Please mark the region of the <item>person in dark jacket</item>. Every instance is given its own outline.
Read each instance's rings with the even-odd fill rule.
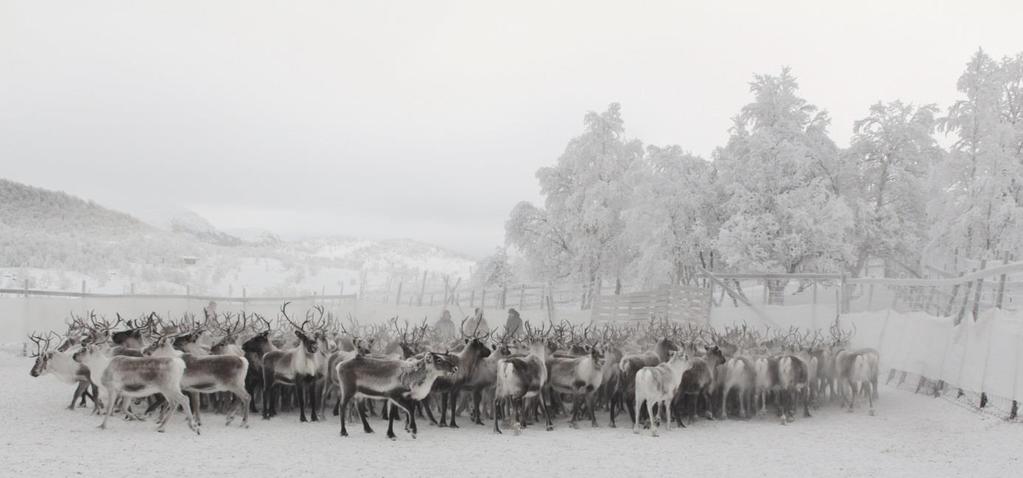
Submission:
[[[516,338],[520,336],[522,332],[523,322],[517,310],[513,308],[509,308],[508,313],[508,317],[506,321],[504,333],[510,338]]]
[[[450,311],[447,309],[443,309],[441,316],[434,325],[435,329],[440,336],[445,339],[450,339],[455,337],[455,326],[452,320]]]

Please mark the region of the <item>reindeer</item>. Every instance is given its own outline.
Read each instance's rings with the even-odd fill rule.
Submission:
[[[700,400],[702,400],[705,408],[705,416],[713,418],[711,399],[712,388],[717,384],[717,372],[720,365],[724,364],[726,360],[722,351],[717,345],[704,347],[704,356],[691,358],[690,367],[684,374],[682,378],[678,396],[674,397],[672,404],[678,412],[678,422],[682,427],[682,405],[686,399],[691,405],[690,424],[695,420]]]
[[[30,374],[33,378],[49,373],[66,383],[73,383],[77,385],[72,400],[67,410],[74,410],[76,401],[80,398],[84,407],[86,398],[92,399],[96,412],[102,409],[102,402],[98,397],[98,387],[91,382],[89,369],[84,365],[75,361],[71,355],[60,349],[53,351],[49,350],[52,337],[43,337],[32,333],[29,338],[36,346],[36,352],[31,356],[36,358]],[[91,386],[91,394],[88,392]]]
[[[433,384],[433,392],[441,393],[441,416],[438,426],[444,427],[459,428],[455,420],[459,394],[463,386],[475,372],[481,361],[490,356],[491,350],[483,343],[488,334],[480,334],[478,329],[473,329],[471,336],[464,333],[465,323],[470,318],[466,317],[462,322],[460,329],[465,346],[455,355],[459,362],[459,373],[440,377]],[[446,419],[448,408],[450,402],[451,420],[448,424]],[[483,316],[479,314],[476,321],[477,326]]]
[[[230,392],[238,399],[238,404],[243,409],[242,428],[248,428],[249,403],[252,398],[245,388],[245,379],[248,368],[248,362],[245,358],[234,355],[215,355],[199,356],[188,353],[182,353],[172,345],[170,337],[162,335],[156,338],[153,343],[144,350],[144,355],[156,357],[180,357],[186,366],[180,385],[183,390],[191,393],[192,413],[197,426],[201,426],[199,399],[199,393]],[[230,425],[235,415],[235,407],[229,411],[225,425]]]
[[[809,371],[807,363],[798,355],[787,354],[777,357],[777,378],[776,387],[779,392],[778,400],[781,413],[781,421],[783,425],[794,420],[795,406],[798,397],[803,401],[804,417],[811,417],[808,406],[809,402]]]
[[[311,403],[311,421],[318,421],[316,405],[315,382],[317,371],[318,342],[303,328],[309,322],[308,318],[301,326],[291,321],[286,312],[287,302],[281,307],[282,316],[294,327],[294,333],[300,342],[297,346],[288,350],[274,350],[267,353],[263,357],[263,419],[269,419],[277,413],[275,403],[280,386],[293,386],[300,409],[300,422],[307,422],[304,397],[308,393]]]
[[[845,396],[845,387],[849,389],[848,411],[852,413],[857,395],[861,392],[868,397],[869,415],[874,416],[874,400],[877,386],[879,354],[876,350],[868,348],[851,351],[842,351],[837,354],[835,361],[840,387],[843,397]],[[846,402],[843,398],[843,407]]]
[[[619,362],[618,390],[612,396],[610,407],[610,416],[611,426],[615,427],[616,405],[624,404],[630,415],[630,419],[634,423],[641,418],[633,414],[638,408],[633,401],[635,394],[635,374],[642,368],[648,366],[655,366],[668,360],[673,352],[679,350],[674,342],[665,337],[657,341],[653,350],[637,355],[625,355]]]
[[[518,418],[517,422],[516,433],[526,426],[524,399],[537,397],[541,408],[546,417],[546,431],[554,430],[551,415],[542,391],[547,382],[548,376],[546,361],[549,346],[545,339],[549,331],[542,327],[538,332],[526,323],[525,328],[526,341],[529,345],[529,353],[523,357],[510,357],[497,361],[497,377],[494,398],[494,407],[496,411],[502,401],[510,400],[514,406]],[[500,434],[499,420],[495,412],[494,423],[494,432]]]
[[[597,390],[600,386],[603,379],[604,356],[599,350],[596,343],[589,341],[589,328],[584,329],[584,340],[588,342],[582,351],[585,355],[569,357],[552,357],[547,360],[547,367],[549,375],[548,389],[556,393],[572,395],[576,398],[573,407],[570,423],[571,428],[576,428],[576,420],[582,407],[582,400],[586,401],[586,408],[590,416],[592,426],[597,428],[598,424],[594,410],[594,401]]]
[[[662,412],[661,420],[666,423],[666,427],[670,430],[671,426],[671,412],[668,404],[676,394],[682,379],[683,374],[692,366],[688,354],[684,352],[671,352],[668,361],[655,366],[646,366],[637,371],[635,377],[634,416],[639,417],[642,405],[646,403],[648,416],[650,417],[652,436],[657,436],[658,426],[654,418],[654,411],[657,407]],[[633,432],[637,434],[640,432],[640,424],[638,418],[633,425]],[[663,416],[665,412],[667,416]]]
[[[424,399],[430,391],[436,379],[447,374],[457,373],[459,369],[457,358],[449,354],[427,352],[423,356],[406,360],[389,360],[372,358],[360,355],[339,363],[334,371],[341,390],[340,420],[341,424],[340,436],[347,437],[346,418],[349,402],[355,398],[367,398],[386,399],[407,413],[408,419],[406,429],[415,438],[417,434],[414,409],[415,402]],[[396,413],[389,413],[387,437],[393,440],[396,436],[393,431],[393,421]],[[358,409],[365,433],[373,433],[363,410]]]
[[[193,419],[188,399],[181,391],[181,383],[186,366],[184,361],[179,357],[141,357],[111,356],[109,348],[104,344],[89,344],[75,354],[75,360],[79,360],[88,367],[94,377],[99,377],[98,385],[107,392],[107,409],[99,428],[104,429],[119,397],[144,397],[158,393],[162,395],[170,407],[168,413],[159,421],[158,432],[163,432],[167,423],[179,405],[183,407],[189,427],[199,435],[200,429]]]
[[[269,337],[272,331],[271,323],[258,314],[252,314],[263,324],[264,330],[255,334],[242,344],[242,351],[249,364],[249,368],[246,376],[245,385],[246,391],[254,398],[249,403],[249,409],[252,414],[258,412],[255,406],[255,399],[256,393],[262,394],[263,386],[263,357],[268,353],[277,349],[272,343]]]

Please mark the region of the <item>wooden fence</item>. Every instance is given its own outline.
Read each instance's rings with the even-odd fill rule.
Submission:
[[[370,291],[360,296],[360,300],[374,303],[415,306],[435,306],[458,305],[470,307],[493,308],[515,308],[519,310],[543,310],[551,306],[577,306],[581,308],[586,306],[591,293],[590,286],[580,283],[558,284],[516,284],[500,287],[460,288],[456,285],[445,289],[428,289],[424,286],[410,292],[404,283],[399,282],[396,286],[386,290]]]
[[[708,324],[710,316],[711,292],[710,288],[677,286],[665,286],[655,290],[629,293],[617,295],[596,296],[593,301],[591,316],[591,321],[598,323],[602,322],[645,321],[653,318],[684,322],[691,322],[702,325]]]

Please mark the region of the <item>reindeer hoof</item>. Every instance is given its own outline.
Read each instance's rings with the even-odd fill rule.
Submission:
[[[340,433],[340,436],[343,437],[347,437],[349,436],[347,432],[347,431],[342,430]]]

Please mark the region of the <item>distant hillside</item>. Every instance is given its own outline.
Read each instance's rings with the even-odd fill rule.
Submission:
[[[390,280],[421,277],[422,271],[453,277],[467,277],[474,260],[439,247],[410,240],[366,240],[338,237],[285,241],[267,231],[250,230],[236,235],[223,232],[195,212],[179,209],[148,214],[146,222],[77,197],[0,179],[0,287],[21,287],[27,278],[31,288],[77,290],[84,279],[90,291],[123,292],[132,289],[148,293],[181,293],[187,288],[195,292],[227,294],[245,289],[251,294],[282,295],[327,290],[355,290],[357,280],[364,277],[371,288]]]
[[[51,191],[22,184],[0,178],[0,223],[12,228],[59,234],[78,233],[86,233],[94,235],[115,236],[128,231],[145,232],[151,229],[148,225],[126,214],[108,209],[94,203],[60,192]]]

